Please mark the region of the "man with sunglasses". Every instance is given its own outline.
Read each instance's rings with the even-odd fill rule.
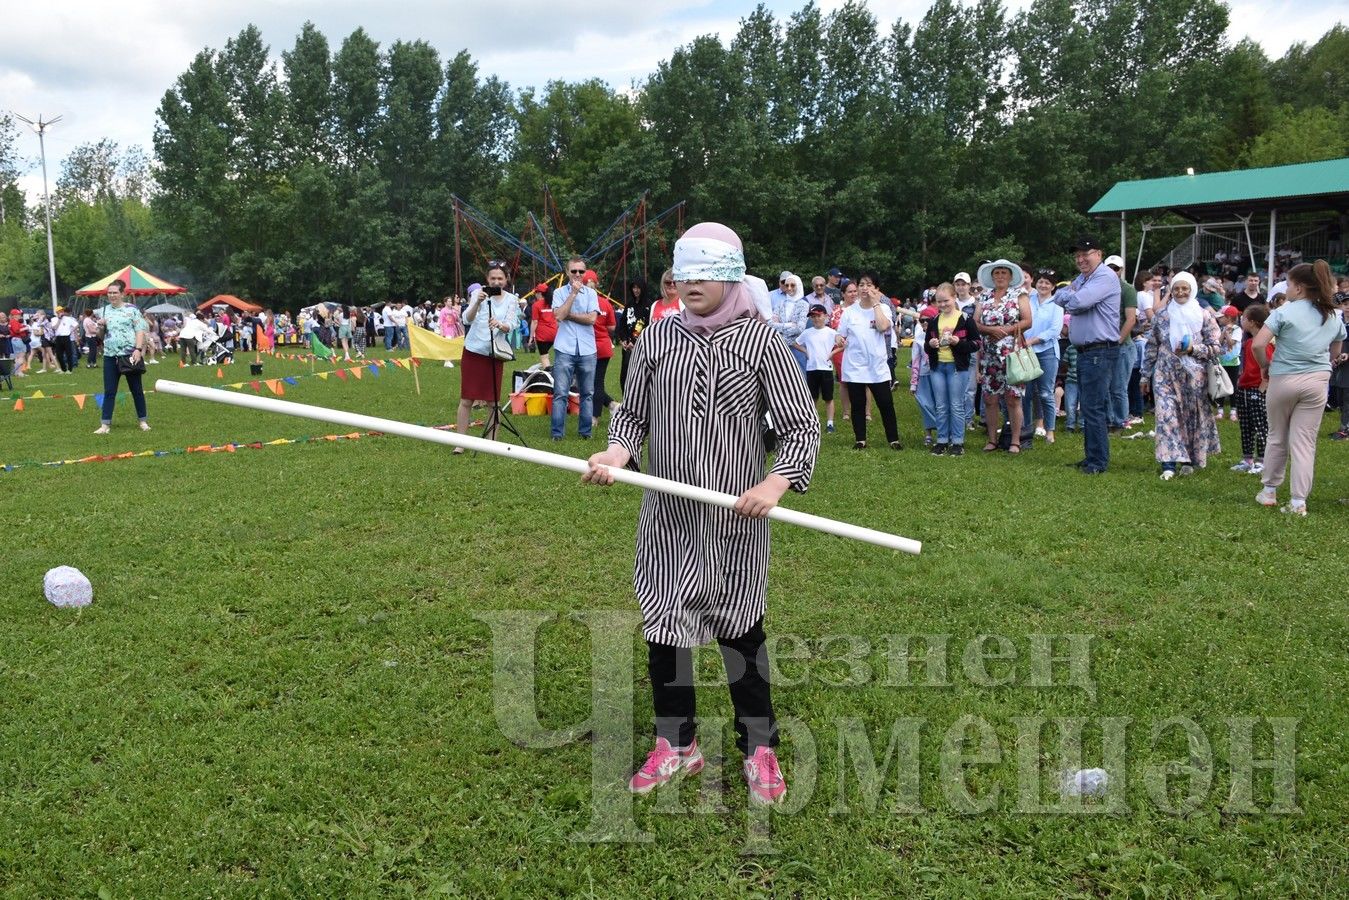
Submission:
[[[554,442],[564,438],[570,388],[575,375],[580,399],[578,434],[584,440],[590,440],[592,427],[594,379],[597,361],[597,349],[593,327],[599,311],[598,294],[584,284],[586,265],[584,258],[574,257],[567,261],[567,282],[553,292],[552,306],[557,325],[557,333],[553,348],[554,397],[551,422],[551,434]]]
[[[832,315],[836,300],[827,292],[827,282],[823,276],[815,276],[812,280],[812,293],[808,296],[807,301],[810,305],[820,305],[825,307],[827,318]]]

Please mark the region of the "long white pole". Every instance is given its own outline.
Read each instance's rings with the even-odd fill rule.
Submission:
[[[270,398],[159,379],[154,386],[155,392],[232,405],[259,411],[279,413],[457,447],[520,460],[582,474],[590,468],[586,460],[387,419]],[[780,507],[770,510],[769,518],[775,520],[916,555],[921,552],[921,541]],[[624,469],[610,469],[615,481],[728,509],[736,505],[736,496]]]

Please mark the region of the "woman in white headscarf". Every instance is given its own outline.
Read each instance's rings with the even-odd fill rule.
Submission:
[[[682,313],[653,322],[635,344],[622,402],[610,424],[608,449],[591,457],[585,482],[612,484],[611,467],[636,467],[645,445],[650,474],[740,497],[733,511],[655,492],[644,493],[637,531],[634,584],[642,613],[655,715],[656,746],[629,782],[632,792],[643,794],[704,765],[696,741],[691,648],[716,640],[727,665],[739,747],[752,803],[779,802],[786,789],[773,749],[778,739],[769,690],[763,623],[769,544],[768,513],[788,489],[804,492],[811,476],[820,440],[815,408],[789,348],[768,325],[757,298],[769,296],[762,280],[746,275],[742,243],[731,229],[712,222],[693,226],[675,243],[673,277],[684,304]],[[764,412],[770,413],[778,441],[771,469],[765,473]]]
[[[1147,341],[1140,376],[1140,392],[1154,394],[1156,422],[1156,458],[1162,467],[1161,479],[1168,480],[1206,466],[1208,455],[1220,452],[1219,438],[1207,389],[1207,361],[1221,358],[1220,330],[1212,311],[1198,300],[1198,286],[1192,275],[1183,272],[1173,277],[1169,303],[1156,314]]]

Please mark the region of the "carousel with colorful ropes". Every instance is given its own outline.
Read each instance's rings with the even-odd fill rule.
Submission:
[[[560,210],[550,190],[545,185],[541,215],[528,212],[523,231],[518,236],[463,199],[453,195],[455,250],[454,292],[465,295],[465,263],[470,279],[491,260],[502,261],[518,283],[531,285],[560,283],[567,258],[575,250],[601,277],[600,292],[621,307],[626,296],[625,285],[663,269],[669,257],[669,244],[684,231],[685,200],[653,215],[649,203],[650,191],[644,192],[583,249],[569,235]]]

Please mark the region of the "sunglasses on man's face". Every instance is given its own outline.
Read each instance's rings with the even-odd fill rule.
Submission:
[[[579,275],[584,274],[585,269],[570,269],[568,273]]]

